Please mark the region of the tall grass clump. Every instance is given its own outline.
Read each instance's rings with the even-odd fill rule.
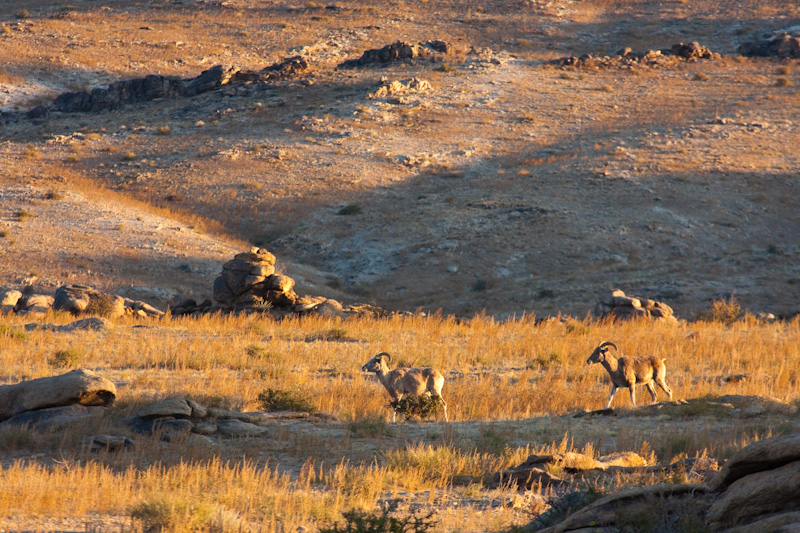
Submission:
[[[279,389],[269,388],[258,395],[258,401],[262,409],[269,411],[293,411],[300,412],[315,413],[317,410],[308,396],[298,390],[288,389]]]
[[[699,313],[698,318],[703,321],[714,322],[726,325],[732,324],[742,316],[741,307],[735,296],[731,295],[727,300],[720,298],[715,299],[710,303],[709,308]]]
[[[371,512],[355,509],[343,512],[344,524],[337,523],[330,527],[320,527],[320,533],[424,533],[433,529],[437,523],[433,518],[435,512],[422,513],[417,510],[403,517],[391,516],[389,508],[385,508],[379,513]]]

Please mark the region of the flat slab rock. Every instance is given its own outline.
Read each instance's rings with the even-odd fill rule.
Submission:
[[[114,383],[90,370],[82,369],[76,369],[65,374],[49,377],[45,377],[10,385],[0,385],[0,421],[5,420],[24,412],[76,404],[87,406],[107,406],[112,404],[116,397],[117,392]]]
[[[89,418],[100,415],[105,412],[105,407],[93,406],[89,407],[77,404],[66,406],[41,409],[18,414],[0,423],[0,427],[15,425],[18,426],[28,426],[39,431],[50,429],[66,427],[76,422]]]

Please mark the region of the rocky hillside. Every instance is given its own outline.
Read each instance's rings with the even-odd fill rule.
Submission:
[[[482,310],[499,317],[525,313],[586,315],[611,288],[668,304],[679,317],[691,317],[715,298],[735,296],[746,309],[788,316],[797,313],[800,290],[800,220],[797,190],[799,125],[797,43],[800,8],[775,0],[722,6],[716,2],[533,2],[293,5],[258,1],[163,3],[108,1],[101,5],[55,6],[42,2],[9,2],[0,7],[0,125],[3,174],[0,178],[0,286],[86,284],[161,306],[187,298],[206,299],[220,264],[254,244],[275,252],[283,270],[311,293],[393,309],[421,309],[469,316]]]

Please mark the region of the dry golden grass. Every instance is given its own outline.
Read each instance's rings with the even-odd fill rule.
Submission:
[[[468,491],[450,485],[456,476],[480,477],[523,462],[529,453],[580,451],[591,457],[617,450],[641,451],[653,461],[668,462],[677,454],[705,454],[722,459],[751,440],[786,430],[786,418],[733,419],[725,415],[711,431],[708,422],[650,422],[645,418],[626,418],[610,433],[608,423],[594,425],[556,416],[603,407],[609,388],[607,374],[598,366],[586,367],[585,359],[598,342],[613,339],[624,353],[650,353],[667,358],[667,381],[678,399],[704,398],[729,393],[769,396],[796,404],[800,377],[800,321],[763,323],[748,316],[727,326],[718,322],[666,323],[597,323],[572,319],[534,324],[533,317],[501,322],[479,316],[465,323],[441,316],[337,319],[309,318],[278,321],[256,316],[209,316],[197,318],[168,318],[141,329],[124,320],[107,333],[19,332],[24,319],[7,316],[0,331],[0,380],[7,383],[51,375],[54,354],[69,350],[77,353],[78,366],[93,369],[118,383],[119,400],[103,419],[58,434],[9,429],[0,430],[4,465],[0,508],[22,522],[44,515],[65,519],[84,519],[91,513],[122,519],[159,511],[175,532],[205,527],[222,514],[255,530],[278,531],[329,524],[350,508],[371,509],[390,493],[429,494],[430,501],[453,502],[468,495],[479,500],[499,497],[479,484]],[[81,445],[83,435],[121,431],[114,423],[149,401],[174,396],[190,397],[207,404],[243,410],[258,410],[258,394],[269,388],[301,390],[319,411],[337,416],[343,423],[329,423],[332,431],[281,430],[268,440],[237,445],[236,451],[208,449],[190,441],[166,444],[138,436],[137,452],[91,455]],[[372,376],[361,375],[360,367],[372,354],[388,349],[401,364],[435,366],[443,371],[451,423],[409,423],[386,427],[388,398]],[[456,513],[444,505],[436,531],[460,531],[479,514],[478,504]],[[499,514],[486,531],[501,531],[526,518],[510,511]],[[56,464],[20,458],[43,450],[56,450]],[[748,380],[723,386],[722,377],[746,372]],[[625,390],[614,404],[625,413],[632,413]],[[62,324],[72,317],[55,313],[46,320]],[[74,494],[82,494],[74,506],[61,505]],[[164,517],[164,507],[176,516]]]

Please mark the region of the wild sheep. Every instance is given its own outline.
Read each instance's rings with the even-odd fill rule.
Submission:
[[[617,359],[609,352],[608,345],[616,349],[616,345],[610,342],[604,342],[595,348],[591,355],[587,360],[587,364],[601,363],[611,377],[612,389],[606,407],[610,407],[615,394],[618,388],[629,388],[632,404],[636,407],[635,394],[635,385],[645,385],[648,389],[654,403],[657,398],[654,383],[664,390],[672,401],[672,391],[665,382],[666,367],[664,363],[665,359],[660,359],[653,355],[632,357],[624,356]]]
[[[391,360],[390,354],[382,352],[375,356],[361,368],[363,372],[374,372],[379,381],[386,389],[393,401],[398,401],[404,396],[420,396],[426,393],[440,400],[443,406],[445,419],[447,422],[447,405],[442,396],[441,392],[445,379],[439,371],[429,367],[423,368],[397,368],[393,370],[389,370],[387,362]],[[396,409],[393,408],[392,421],[396,421]]]

